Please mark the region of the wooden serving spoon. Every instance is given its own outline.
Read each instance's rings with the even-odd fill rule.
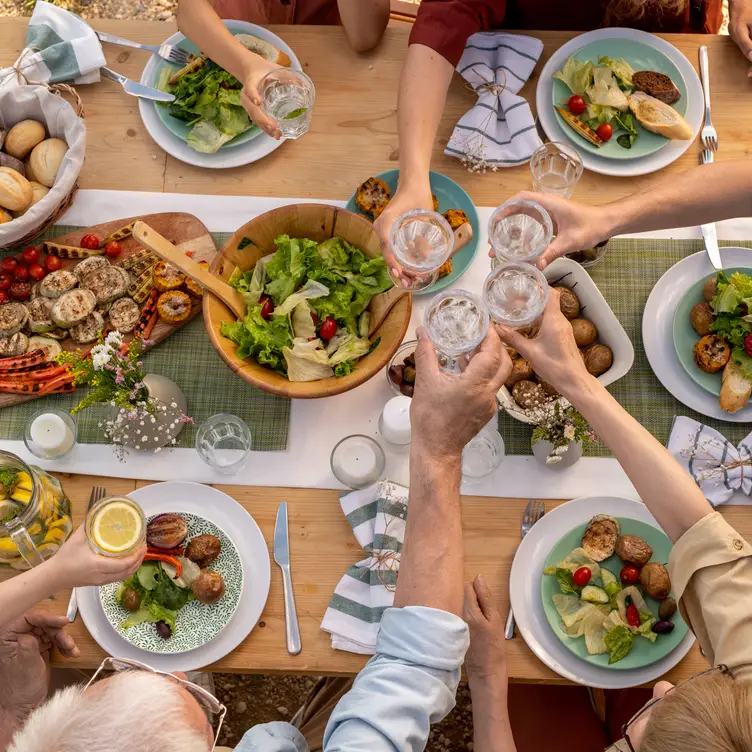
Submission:
[[[173,265],[217,297],[228,306],[237,318],[241,320],[245,318],[247,306],[242,296],[238,291],[209,272],[208,268],[194,261],[165,238],[145,223],[138,220],[134,225],[132,233],[134,238],[143,246],[165,261]]]
[[[397,285],[384,292],[377,295],[371,300],[369,309],[371,316],[369,331],[369,338],[381,326],[391,310],[397,302],[411,292]],[[451,255],[455,254],[469,243],[473,236],[472,227],[469,223],[465,223],[454,230],[454,248]]]

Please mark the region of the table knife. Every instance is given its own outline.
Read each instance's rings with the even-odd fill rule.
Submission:
[[[714,268],[719,271],[723,269],[718,243],[716,227],[715,223],[701,224],[701,231],[707,254]],[[704,149],[702,153],[702,164],[708,164],[713,162],[713,152],[708,149]]]
[[[287,648],[290,654],[295,655],[301,652],[302,647],[291,578],[290,563],[287,502],[282,502],[278,510],[276,521],[274,539],[274,559],[282,571],[285,607],[285,617]]]
[[[100,69],[103,76],[120,83],[122,85],[125,92],[137,97],[167,103],[175,101],[175,96],[141,84],[131,80],[124,76],[106,67]]]

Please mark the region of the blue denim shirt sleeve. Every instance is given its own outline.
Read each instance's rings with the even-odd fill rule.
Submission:
[[[235,748],[235,752],[308,752],[308,746],[301,732],[289,723],[279,722],[273,722],[264,724],[259,724],[249,729]]]
[[[325,732],[324,745],[325,752],[410,752],[424,750],[431,725],[440,721],[453,709],[463,661],[469,642],[468,628],[462,619],[450,613],[425,607],[389,608],[383,616],[375,655],[358,675],[352,689],[335,707]],[[250,729],[235,752],[305,752],[307,746],[298,747],[291,737],[262,737],[265,728],[287,724],[268,724]]]

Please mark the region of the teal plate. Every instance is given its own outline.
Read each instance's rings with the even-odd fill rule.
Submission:
[[[689,288],[681,299],[676,309],[673,322],[673,338],[675,350],[681,364],[693,381],[710,393],[719,397],[722,383],[722,371],[714,374],[710,374],[703,371],[697,366],[694,360],[694,346],[701,339],[691,326],[690,319],[691,310],[695,304],[704,301],[702,293],[703,286],[709,277],[704,277]],[[752,268],[732,268],[723,270],[728,275],[737,272],[752,276]]]
[[[682,116],[686,116],[687,104],[687,89],[686,84],[679,70],[670,59],[660,52],[645,44],[628,39],[604,39],[587,44],[573,55],[578,62],[590,60],[597,66],[599,57],[608,56],[615,59],[623,59],[636,71],[650,70],[659,72],[669,76],[681,93],[681,97],[673,106]],[[599,156],[614,159],[636,159],[656,152],[668,144],[670,140],[646,130],[633,119],[639,134],[630,150],[617,145],[616,137],[597,148],[573,130],[554,109],[554,113],[567,137],[579,148]],[[564,82],[554,78],[553,82],[553,104],[566,108],[571,92]]]
[[[551,628],[564,645],[575,655],[591,664],[610,669],[619,670],[638,669],[655,663],[665,657],[677,647],[688,632],[688,628],[678,611],[672,618],[676,628],[668,635],[659,635],[654,644],[642,637],[637,637],[633,647],[627,656],[617,663],[608,664],[608,654],[588,655],[584,637],[572,639],[563,631],[560,617],[553,604],[552,596],[561,592],[555,576],[542,574],[541,593],[544,611]],[[653,550],[651,561],[666,564],[673,545],[663,531],[642,521],[626,518],[617,518],[621,526],[621,533],[638,536],[649,544]],[[546,562],[546,567],[555,565],[581,544],[582,538],[589,523],[585,523],[571,530],[556,543]],[[608,569],[618,577],[624,563],[614,555],[599,565]],[[659,602],[647,596],[646,602],[657,619]]]
[[[414,295],[431,294],[450,287],[462,276],[470,265],[477,252],[480,234],[480,222],[478,214],[471,198],[459,184],[442,174],[430,171],[430,182],[431,192],[437,197],[439,204],[439,214],[451,209],[463,210],[470,221],[473,236],[470,242],[452,257],[452,273],[439,280],[429,288],[412,294]],[[385,181],[390,189],[393,197],[397,189],[399,170],[394,169],[375,176]],[[355,204],[355,193],[345,205],[348,210],[371,219],[369,215],[362,214]]]

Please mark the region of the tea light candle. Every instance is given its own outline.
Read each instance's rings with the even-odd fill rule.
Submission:
[[[411,398],[404,396],[397,396],[387,401],[380,418],[379,427],[382,436],[388,443],[399,446],[410,445],[411,439],[410,410]]]
[[[32,419],[28,430],[29,448],[35,455],[45,458],[55,458],[66,454],[73,446],[76,440],[74,429],[75,425],[70,417],[59,412],[48,412],[39,414]]]
[[[385,467],[385,458],[384,453],[380,445],[369,437],[361,435],[354,435],[345,438],[337,444],[332,452],[330,461],[332,472],[339,481],[350,488],[356,489],[365,487],[374,483],[380,479]]]

